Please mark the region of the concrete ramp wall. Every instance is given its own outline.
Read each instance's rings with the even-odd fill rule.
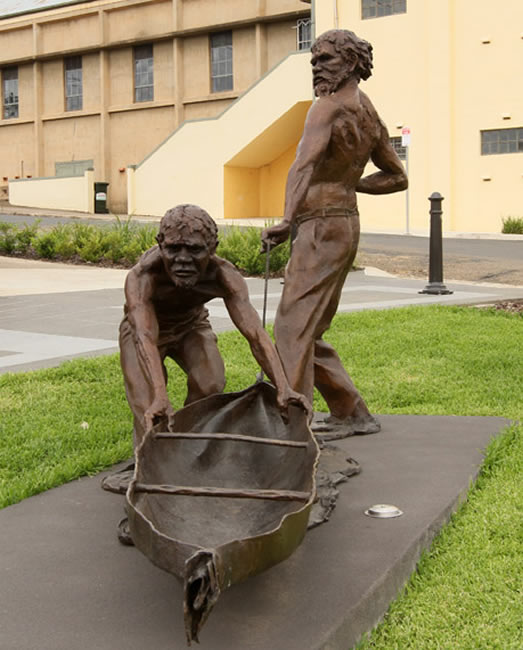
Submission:
[[[136,167],[128,168],[128,212],[133,214],[162,216],[168,208],[181,203],[195,203],[206,209],[214,218],[252,216],[265,216],[263,212],[279,212],[275,203],[259,197],[260,187],[272,192],[271,186],[266,183],[267,171],[259,171],[273,163],[279,165],[291,147],[295,146],[301,135],[305,113],[304,103],[310,104],[312,97],[309,53],[295,53],[290,55],[263,77],[220,115],[215,118],[184,122],[171,136]],[[225,169],[228,165],[228,194],[241,192],[242,183],[252,175],[251,185],[258,194],[243,202],[234,196],[225,199]],[[275,183],[274,191],[282,195],[281,188]],[[231,215],[226,214],[225,205],[230,206]],[[241,205],[247,205],[249,209],[243,210]]]
[[[71,210],[89,213],[94,213],[94,170],[86,170],[83,176],[65,177],[55,177],[9,180],[9,200],[12,205],[37,208]]]

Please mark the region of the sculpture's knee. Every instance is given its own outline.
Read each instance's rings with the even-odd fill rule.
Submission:
[[[225,385],[225,378],[212,378],[206,382],[204,388],[205,395],[209,395],[223,392]]]
[[[225,377],[215,377],[211,376],[207,377],[197,377],[193,375],[188,377],[187,387],[188,385],[188,393],[185,401],[185,405],[189,404],[197,400],[214,394],[223,392],[225,385]]]

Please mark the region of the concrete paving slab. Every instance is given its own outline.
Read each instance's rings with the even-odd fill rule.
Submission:
[[[412,571],[422,549],[426,548],[466,491],[481,462],[483,447],[508,422],[502,418],[403,416],[381,416],[383,430],[381,434],[351,438],[335,443],[361,463],[363,472],[340,487],[340,499],[330,522],[309,532],[297,552],[286,561],[224,593],[201,634],[201,650],[348,650],[364,632],[377,622]],[[121,515],[123,498],[101,492],[99,476],[70,483],[0,511],[0,613],[0,647],[9,650],[145,650],[169,650],[185,648],[182,609],[182,589],[175,578],[157,569],[135,548],[121,547],[116,540],[115,525]],[[376,503],[393,503],[406,513],[398,519],[379,520],[366,517],[363,510]]]
[[[0,256],[0,296],[28,295],[70,292],[115,288],[123,288],[127,270],[117,269],[105,269],[100,267],[65,264],[35,260],[30,260]]]
[[[68,355],[79,355],[85,353],[117,348],[117,340],[94,339],[78,337],[62,336],[57,336],[46,334],[13,331],[0,329],[0,338],[4,347],[9,349],[0,352],[2,367],[7,369],[22,364],[29,364],[55,358],[60,359]]]

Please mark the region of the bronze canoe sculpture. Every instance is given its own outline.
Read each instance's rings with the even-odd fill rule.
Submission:
[[[211,395],[187,406],[175,414],[174,433],[150,430],[137,449],[134,475],[125,496],[131,536],[136,547],[156,565],[184,580],[184,618],[188,643],[198,639],[198,633],[223,590],[286,559],[301,542],[306,532],[309,514],[315,495],[315,470],[319,452],[310,430],[305,412],[297,406],[290,406],[288,423],[283,421],[276,400],[276,389],[261,381],[242,392]]]

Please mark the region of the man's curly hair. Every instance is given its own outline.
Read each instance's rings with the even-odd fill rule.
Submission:
[[[327,41],[333,45],[337,53],[340,54],[347,63],[349,62],[349,53],[352,52],[357,56],[358,62],[354,72],[358,79],[366,80],[371,76],[373,65],[373,49],[371,44],[367,41],[358,37],[355,33],[348,30],[334,29],[325,32],[318,37],[312,46],[311,50],[314,53],[315,48],[323,41]]]
[[[200,232],[208,245],[210,250],[214,252],[218,243],[218,232],[217,225],[209,214],[204,210],[198,206],[191,204],[182,204],[168,210],[162,218],[160,224],[159,232],[157,236],[157,240],[160,245],[163,242],[166,234],[171,230],[180,230],[182,227],[192,233]]]

